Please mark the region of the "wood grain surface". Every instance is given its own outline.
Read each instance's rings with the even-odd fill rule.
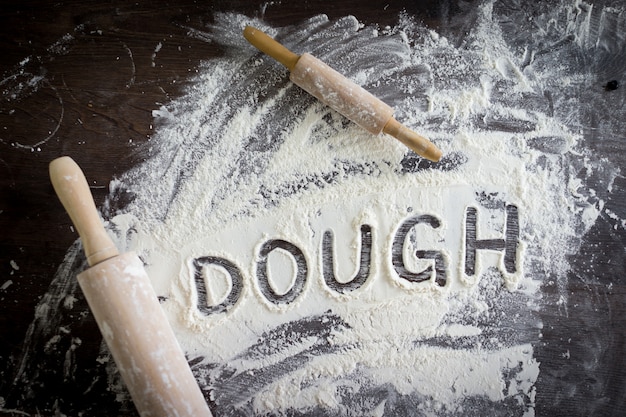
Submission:
[[[68,381],[62,386],[46,386],[44,391],[26,391],[18,376],[20,367],[29,366],[20,362],[29,325],[34,319],[36,307],[77,236],[48,179],[48,163],[61,155],[71,156],[87,173],[97,206],[103,206],[110,181],[141,161],[153,133],[152,111],[180,95],[200,62],[225,54],[220,46],[190,35],[190,30],[203,28],[218,11],[234,11],[261,18],[273,25],[288,25],[323,12],[331,18],[354,14],[360,21],[384,25],[396,23],[401,10],[414,15],[432,27],[444,26],[456,11],[471,4],[462,2],[408,1],[369,2],[355,1],[284,1],[280,2],[211,0],[201,1],[25,1],[7,0],[0,9],[0,286],[0,415],[55,415],[55,409],[73,416],[86,409],[86,415],[111,415],[110,397],[106,393],[106,380],[94,383],[90,378]],[[626,233],[608,218],[600,218],[588,233],[574,260],[569,285],[571,309],[566,317],[557,305],[542,310],[543,339],[536,347],[541,367],[536,399],[538,415],[624,415],[626,408],[626,261]],[[102,343],[94,319],[76,320],[81,341],[72,366],[89,368],[98,354]],[[622,135],[589,144],[594,150],[619,166],[626,167],[626,136]],[[623,176],[616,178],[609,203],[626,212],[626,181]],[[584,388],[572,396],[565,391],[569,380],[583,381]],[[565,342],[575,362],[565,360],[562,347]],[[68,346],[58,348],[59,363],[63,363]],[[103,207],[104,214],[113,213],[117,207]],[[546,295],[558,289],[546,284]],[[623,106],[615,110],[625,116]],[[155,55],[156,44],[163,46]]]

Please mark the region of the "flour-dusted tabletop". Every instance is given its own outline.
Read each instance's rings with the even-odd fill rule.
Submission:
[[[48,163],[67,154],[82,166],[107,225],[119,244],[140,252],[214,415],[547,415],[623,415],[626,410],[626,286],[626,179],[626,123],[623,116],[626,97],[626,9],[621,2],[568,3],[392,1],[367,5],[355,1],[259,2],[238,1],[154,2],[5,2],[0,13],[0,287],[0,415],[132,415],[136,414],[74,277],[85,265],[76,235],[48,180]],[[439,165],[422,160],[391,140],[378,142],[290,85],[285,71],[234,36],[248,19],[299,53],[310,51],[393,105],[398,118],[430,137],[445,153]],[[340,240],[361,250],[346,257],[357,275],[350,283],[334,275],[355,274],[332,260]],[[293,270],[281,289],[271,264]],[[212,271],[227,284],[209,289]],[[305,140],[309,154],[299,154],[296,140]]]

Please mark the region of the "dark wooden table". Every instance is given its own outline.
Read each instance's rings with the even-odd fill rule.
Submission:
[[[18,377],[21,368],[33,365],[20,362],[24,351],[33,347],[23,345],[37,308],[70,246],[78,239],[48,180],[48,162],[62,154],[72,156],[89,174],[97,206],[102,205],[111,180],[142,160],[141,147],[152,135],[152,110],[180,95],[198,62],[223,54],[219,46],[188,35],[188,27],[202,28],[219,11],[235,11],[262,18],[272,25],[286,25],[323,12],[331,18],[352,14],[365,23],[394,24],[403,9],[433,27],[445,26],[449,18],[472,3],[391,1],[375,4],[349,0],[333,2],[323,1],[274,2],[237,0],[177,1],[8,1],[0,9],[0,286],[0,415],[53,415],[57,409],[70,416],[89,409],[86,415],[110,415],[106,396],[99,397],[98,389],[105,389],[105,383],[88,391],[80,384],[92,381],[66,381],[58,386],[26,387]],[[567,318],[556,308],[543,310],[544,338],[535,348],[542,366],[537,389],[537,411],[539,415],[624,415],[626,411],[626,264],[624,228],[602,215],[586,236],[573,263],[570,282],[571,305],[579,304],[586,308],[571,309]],[[76,350],[76,366],[89,367],[98,353],[101,340],[94,321],[86,323],[80,349]],[[590,144],[597,152],[626,168],[626,138],[623,132],[609,141]],[[622,175],[615,180],[609,202],[622,219],[626,217],[626,181]],[[576,361],[562,361],[560,345],[564,337],[570,337],[569,350]],[[567,381],[578,381],[575,392],[561,392]],[[164,42],[154,65],[155,44]],[[590,350],[589,343],[602,345],[602,350]],[[64,360],[64,350],[59,346],[59,364]]]

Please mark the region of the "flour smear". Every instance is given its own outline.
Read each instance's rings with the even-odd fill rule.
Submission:
[[[582,2],[554,7],[534,16],[487,1],[474,10],[467,24],[438,33],[404,13],[395,27],[366,26],[350,15],[334,21],[319,15],[295,26],[276,28],[242,15],[220,13],[201,36],[223,47],[224,56],[202,63],[184,96],[154,111],[155,130],[145,162],[111,183],[110,205],[131,200],[108,224],[122,251],[135,250],[142,258],[176,334],[215,415],[466,415],[476,412],[534,416],[537,383],[541,368],[533,347],[541,340],[541,285],[552,279],[561,290],[561,302],[566,304],[567,255],[575,253],[582,237],[599,215],[601,202],[591,199],[580,166],[591,177],[596,163],[581,144],[581,94],[588,69],[565,64],[570,57],[594,49],[587,26],[594,9]],[[246,43],[240,33],[246,23],[261,28],[297,53],[309,52],[394,107],[396,119],[432,140],[444,151],[443,160],[436,164],[419,158],[391,137],[371,135],[321,104],[289,81],[287,70]],[[526,16],[518,34],[506,26],[520,16]],[[600,12],[624,22],[622,11],[606,8]],[[606,165],[607,188],[618,169]]]

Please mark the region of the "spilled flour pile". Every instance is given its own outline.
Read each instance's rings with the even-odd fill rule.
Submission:
[[[568,268],[566,258],[599,214],[581,190],[572,161],[593,171],[580,148],[579,103],[572,93],[585,77],[584,70],[564,65],[566,58],[586,47],[585,4],[563,5],[532,21],[533,35],[518,39],[504,25],[520,17],[487,1],[472,16],[471,26],[458,28],[458,35],[438,33],[404,15],[396,27],[380,28],[362,25],[353,16],[331,21],[321,15],[294,27],[276,29],[242,15],[220,14],[204,36],[223,46],[226,56],[203,63],[185,96],[154,111],[156,129],[147,161],[112,184],[112,198],[132,202],[108,224],[123,251],[134,250],[144,260],[162,304],[216,415],[409,415],[463,415],[473,410],[499,411],[509,415],[533,415],[540,364],[535,357],[533,345],[541,339],[540,285],[547,277],[562,283]],[[421,159],[390,137],[374,137],[322,105],[288,81],[287,70],[246,43],[240,30],[251,22],[297,53],[310,52],[394,107],[396,119],[435,142],[445,154],[437,165]]]
[[[382,30],[363,26],[351,16],[331,23],[323,16],[284,30],[264,28],[293,50],[311,52],[395,107],[397,118],[435,141],[447,156],[438,164],[426,163],[391,138],[372,137],[290,84],[282,67],[245,44],[240,34],[247,17],[220,15],[210,34],[229,51],[226,57],[205,64],[186,97],[154,112],[158,127],[152,158],[115,184],[118,193],[132,193],[133,201],[124,214],[111,220],[121,245],[140,254],[182,344],[208,397],[221,415],[323,410],[332,414],[381,414],[410,402],[425,412],[459,412],[482,403],[498,402],[511,411],[533,412],[538,363],[533,357],[533,341],[539,340],[541,324],[532,314],[537,307],[536,265],[563,274],[562,260],[577,229],[594,220],[595,209],[577,202],[564,162],[579,136],[549,109],[562,107],[558,97],[544,93],[554,73],[521,66],[520,58],[506,45],[489,3],[481,8],[473,29],[461,48],[404,16],[399,26]]]

